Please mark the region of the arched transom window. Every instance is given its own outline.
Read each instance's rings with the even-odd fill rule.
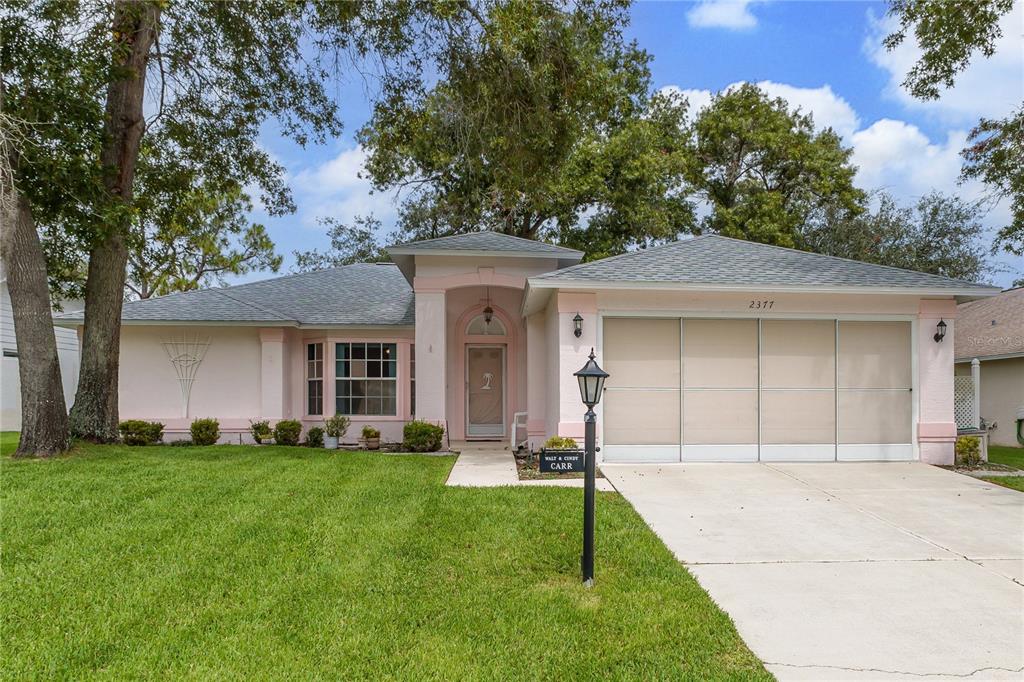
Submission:
[[[468,324],[466,330],[466,335],[493,336],[502,336],[506,335],[506,330],[504,324],[494,315],[489,323],[485,319],[484,315],[480,314],[472,318]]]

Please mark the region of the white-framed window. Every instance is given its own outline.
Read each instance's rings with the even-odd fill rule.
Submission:
[[[397,416],[397,344],[374,342],[342,342],[335,345],[336,379],[336,412],[344,415]]]
[[[488,324],[484,315],[480,314],[471,319],[466,328],[466,335],[506,336],[506,330],[504,324],[494,315]]]
[[[416,400],[415,383],[416,379],[415,362],[415,344],[410,344],[410,406],[411,416],[415,419],[416,411]]]
[[[306,413],[310,415],[323,415],[323,381],[324,359],[324,346],[323,342],[307,343],[306,377],[307,391]]]

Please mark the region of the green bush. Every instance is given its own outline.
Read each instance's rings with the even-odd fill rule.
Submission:
[[[980,439],[975,436],[961,436],[956,441],[955,446],[956,464],[971,467],[976,466],[981,463],[980,444]]]
[[[444,431],[443,427],[422,420],[415,420],[405,424],[403,432],[403,449],[412,452],[434,452],[441,448]]]
[[[261,444],[266,441],[269,441],[272,435],[272,431],[267,420],[256,421],[254,422],[250,420],[250,432],[255,442]]]
[[[298,445],[302,430],[302,426],[300,422],[296,420],[282,420],[276,423],[273,433],[274,438],[277,444],[292,446]]]
[[[380,431],[372,426],[370,425],[365,425],[362,429],[362,439],[371,439],[380,438]]]
[[[569,437],[554,436],[545,441],[543,448],[547,449],[576,449],[579,447],[574,439]]]
[[[149,422],[141,420],[127,420],[121,422],[118,428],[124,443],[131,446],[138,446],[153,445],[159,443],[162,438],[163,430],[165,425],[158,422]]]
[[[306,446],[314,448],[324,448],[324,430],[319,427],[313,427],[307,432],[306,441]]]
[[[193,440],[188,439],[181,439],[177,440],[174,440],[166,444],[172,447],[190,447],[194,446]]]
[[[349,417],[340,414],[337,414],[325,420],[325,433],[329,436],[340,439],[345,436],[350,425],[350,421]]]
[[[218,420],[211,418],[195,419],[191,425],[190,430],[193,444],[200,446],[206,446],[216,444],[220,437],[219,424]]]

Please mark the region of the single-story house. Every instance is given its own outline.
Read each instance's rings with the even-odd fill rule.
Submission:
[[[959,304],[955,337],[955,372],[958,377],[972,377],[972,363],[977,362],[977,416],[983,420],[991,444],[1013,446],[1024,445],[1019,439],[1024,431],[1024,359],[1024,287],[1006,290],[992,297]]]
[[[0,345],[2,349],[2,359],[0,363],[0,431],[18,431],[21,427],[21,401],[18,346],[14,328],[13,313],[4,266],[0,262]],[[76,394],[80,360],[78,339],[74,330],[58,326],[54,330],[65,402],[69,409]],[[84,305],[80,299],[60,302],[63,311],[78,311],[79,316]]]
[[[445,425],[450,440],[516,440],[537,447],[552,434],[582,438],[584,409],[573,372],[583,366],[592,348],[609,377],[597,417],[602,460],[612,462],[910,460],[951,463],[956,430],[953,412],[953,342],[936,336],[940,321],[953,329],[959,302],[995,295],[999,289],[969,282],[715,236],[704,236],[587,263],[577,251],[489,231],[402,244],[388,249],[393,263],[355,265],[125,304],[121,352],[120,409],[122,418],[155,419],[183,432],[195,416],[214,416],[241,438],[251,419],[295,418],[312,427],[334,412],[352,416],[351,442],[364,423],[379,427],[385,440],[401,440],[402,426],[413,417]],[[81,325],[81,315],[63,315],[60,324]]]

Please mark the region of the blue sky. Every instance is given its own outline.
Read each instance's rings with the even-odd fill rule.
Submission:
[[[655,88],[676,88],[688,96],[692,108],[699,108],[715,92],[741,81],[758,82],[768,91],[813,114],[818,125],[831,125],[854,150],[858,184],[865,189],[885,188],[908,203],[933,188],[974,199],[984,190],[978,185],[958,186],[959,152],[968,131],[980,116],[1003,117],[1024,99],[1024,44],[1021,33],[1024,5],[1020,2],[1004,21],[1004,35],[993,58],[979,58],[937,102],[916,102],[899,85],[919,51],[913,40],[890,54],[879,43],[892,27],[884,2],[826,2],[711,0],[701,2],[639,2],[632,8],[632,21],[627,33],[654,57],[651,67]],[[280,136],[273,125],[268,125],[260,142],[285,166],[299,211],[278,219],[260,215],[285,258],[284,271],[293,265],[292,250],[327,247],[327,236],[316,223],[317,216],[332,215],[347,221],[359,214],[375,213],[389,232],[397,215],[394,196],[371,192],[368,182],[358,177],[364,156],[352,136],[368,117],[371,94],[362,80],[354,79],[337,87],[346,134],[324,146],[301,149]],[[1024,273],[1024,262],[1004,255],[997,259],[1009,271],[992,276],[995,283],[1005,286]],[[1008,220],[1007,206],[998,204],[985,218],[992,229]],[[254,273],[245,279],[265,278],[269,273]]]

